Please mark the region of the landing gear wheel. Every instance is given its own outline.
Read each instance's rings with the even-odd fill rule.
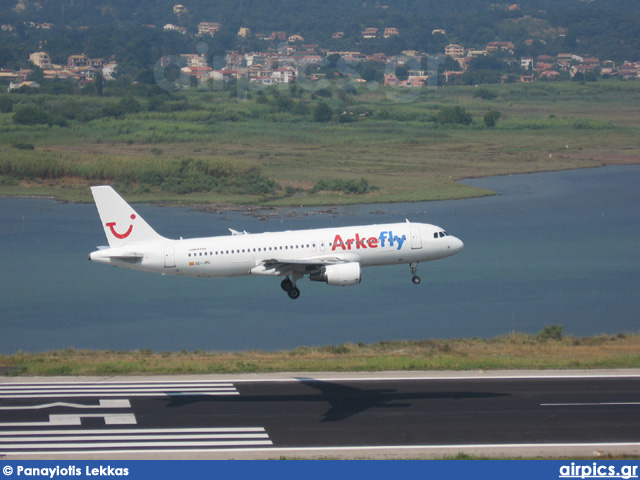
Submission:
[[[281,283],[281,287],[285,292],[289,293],[294,287],[293,283],[287,276]]]
[[[300,290],[296,287],[292,287],[288,292],[289,299],[290,298],[296,300],[300,295]]]
[[[412,275],[413,273],[412,281],[415,285],[420,284],[421,279],[420,278],[416,273],[417,271],[417,263],[412,263],[410,264]]]

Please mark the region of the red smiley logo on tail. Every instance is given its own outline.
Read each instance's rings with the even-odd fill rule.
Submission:
[[[125,233],[121,234],[117,232],[116,232],[115,228],[116,222],[109,222],[111,223],[106,223],[106,226],[110,228],[111,232],[116,238],[120,239],[124,239],[128,237],[131,233],[133,229],[133,225],[130,225],[128,229]],[[133,220],[137,217],[133,213],[130,218]]]

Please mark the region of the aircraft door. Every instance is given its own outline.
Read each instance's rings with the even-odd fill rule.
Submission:
[[[420,229],[416,227],[412,227],[410,228],[411,240],[411,248],[414,249],[421,249],[422,247]]]
[[[165,246],[164,254],[165,264],[164,263],[165,268],[172,268],[176,266],[175,263],[174,247],[172,246]]]

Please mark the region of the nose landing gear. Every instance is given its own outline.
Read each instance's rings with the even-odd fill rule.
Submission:
[[[417,271],[417,267],[418,263],[412,263],[410,264],[412,275],[413,273],[412,281],[415,285],[420,284],[421,280],[419,276],[418,277],[416,273]]]

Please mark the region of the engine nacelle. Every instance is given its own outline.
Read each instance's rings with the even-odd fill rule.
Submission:
[[[315,281],[320,281],[325,282],[329,285],[338,286],[347,286],[360,284],[361,278],[361,271],[360,264],[356,262],[350,262],[348,263],[329,265],[321,267],[320,271],[310,275],[310,280]]]

